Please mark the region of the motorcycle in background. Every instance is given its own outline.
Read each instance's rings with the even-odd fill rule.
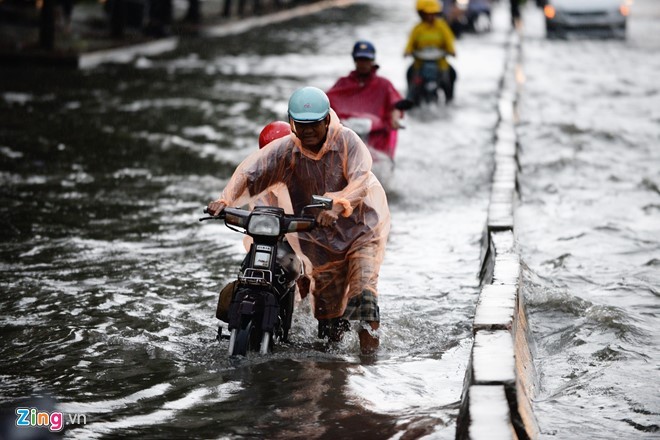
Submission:
[[[464,32],[470,32],[478,34],[490,32],[492,27],[491,12],[491,0],[443,0],[443,14],[447,22],[455,35],[459,39]]]
[[[361,117],[353,117],[342,119],[342,124],[351,129],[360,137],[370,151],[372,158],[372,171],[384,186],[391,180],[394,168],[394,151],[396,147],[396,131],[392,130],[389,139],[388,146],[388,150],[378,150],[369,144],[369,136],[372,130],[373,124],[372,115],[364,115]]]
[[[365,113],[356,113],[341,120],[342,125],[352,129],[363,141],[370,151],[372,158],[372,170],[381,183],[386,189],[390,180],[391,180],[394,169],[394,158],[398,140],[397,130],[392,130],[385,128],[381,128],[378,130],[387,130],[387,142],[385,147],[379,149],[374,147],[369,140],[371,134],[375,131],[374,127],[382,127],[385,125],[376,115]],[[404,99],[395,103],[394,108],[401,111],[409,110],[413,105],[412,101]]]
[[[257,351],[261,354],[268,354],[276,342],[286,342],[291,325],[297,281],[303,273],[302,263],[284,239],[287,233],[311,231],[316,225],[315,216],[304,215],[307,210],[316,209],[328,210],[332,208],[332,199],[313,195],[312,202],[303,208],[300,216],[285,214],[283,208],[264,206],[258,206],[251,210],[226,207],[217,217],[205,217],[198,220],[223,220],[229,229],[247,234],[254,240],[242,264],[236,281],[231,291],[231,297],[227,313],[229,334],[228,355],[244,355],[252,351]],[[221,326],[218,333],[220,337],[222,330]]]
[[[416,72],[412,65],[408,71],[409,96],[412,101],[414,106],[419,107],[422,103],[430,104],[439,102],[439,90],[443,91],[445,98],[445,102],[451,101],[453,97],[454,82],[456,78],[456,71],[450,66],[449,72],[443,73],[438,66],[440,60],[445,58],[449,55],[446,51],[433,47],[429,47],[414,52],[413,56],[416,60],[422,63]]]

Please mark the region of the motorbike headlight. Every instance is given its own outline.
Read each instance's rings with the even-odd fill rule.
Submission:
[[[252,235],[273,236],[279,235],[280,231],[280,225],[279,218],[271,215],[253,214],[250,218],[247,228],[247,232]]]

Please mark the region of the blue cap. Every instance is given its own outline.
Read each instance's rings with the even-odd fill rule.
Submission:
[[[352,53],[353,58],[364,58],[372,60],[375,60],[375,48],[373,44],[367,41],[363,40],[355,43]]]

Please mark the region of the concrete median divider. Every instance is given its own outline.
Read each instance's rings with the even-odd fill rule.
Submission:
[[[495,166],[487,222],[484,232],[482,251],[481,288],[473,323],[474,343],[465,377],[462,400],[457,423],[456,439],[462,440],[537,439],[539,432],[531,403],[537,383],[533,362],[525,308],[521,290],[521,262],[515,245],[514,224],[514,209],[518,199],[517,182],[518,163],[515,124],[517,120],[516,103],[521,75],[520,62],[521,44],[518,32],[510,32],[504,73],[501,83],[498,107],[499,116],[494,145]]]

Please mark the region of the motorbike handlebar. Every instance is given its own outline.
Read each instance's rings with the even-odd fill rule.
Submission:
[[[312,198],[311,203],[302,208],[300,216],[288,215],[282,212],[281,217],[286,219],[290,222],[294,223],[298,222],[302,224],[311,222],[311,228],[316,224],[315,217],[310,217],[305,215],[306,210],[318,208],[319,209],[328,210],[332,209],[333,202],[331,198],[315,195]],[[199,221],[212,220],[221,220],[227,218],[227,211],[229,211],[230,217],[233,219],[241,218],[246,219],[254,210],[251,211],[238,208],[233,208],[227,207],[215,216],[205,217],[199,218]],[[206,214],[210,214],[207,206],[203,211]],[[243,226],[242,221],[238,221],[237,226]]]
[[[448,52],[438,48],[427,48],[418,50],[413,53],[414,58],[424,61],[436,61],[449,55]]]
[[[207,220],[221,220],[225,218],[225,211],[223,210],[216,216],[203,217],[199,218],[200,223],[201,222]],[[209,212],[208,207],[203,209],[203,213],[206,214],[210,214],[210,210]]]
[[[409,110],[414,106],[414,102],[411,100],[406,98],[398,101],[394,104],[394,108],[400,110],[404,111]]]
[[[305,206],[300,216],[288,214],[284,214],[280,217],[285,220],[285,223],[287,232],[301,232],[311,230],[317,225],[316,218],[305,214],[305,209],[320,208],[323,206],[315,204]],[[198,219],[200,222],[208,220],[224,220],[228,219],[228,214],[231,215],[231,219],[230,223],[235,226],[247,227],[247,221],[250,215],[253,211],[244,210],[239,208],[227,208],[215,216],[202,217]],[[208,209],[204,209],[205,214],[209,213]]]

